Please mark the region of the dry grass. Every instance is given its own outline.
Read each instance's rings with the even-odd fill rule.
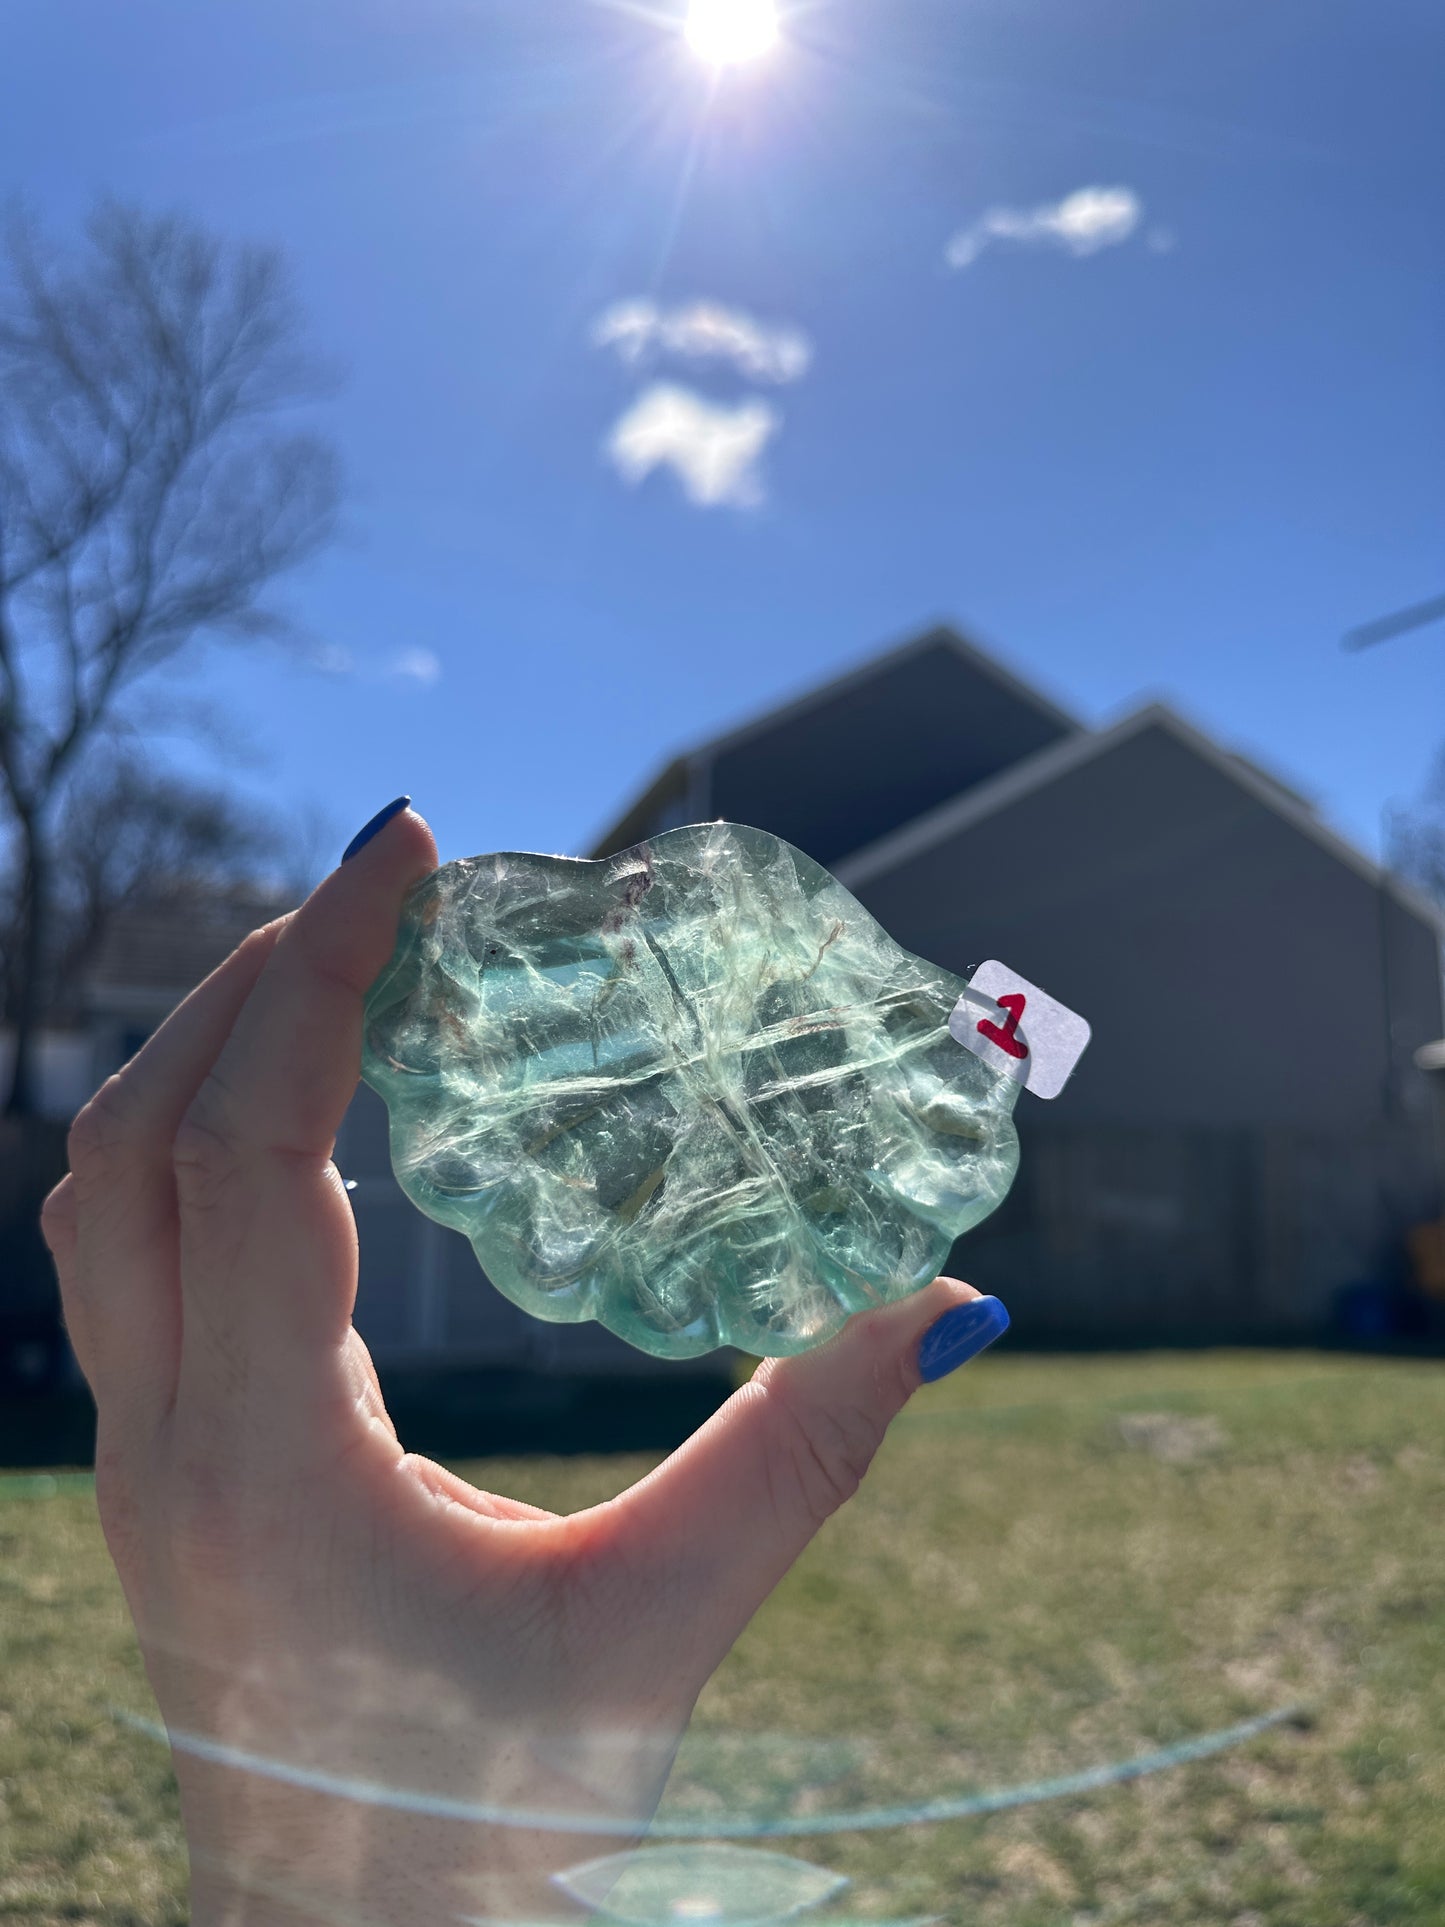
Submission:
[[[674,1811],[836,1812],[1007,1785],[1124,1757],[1291,1703],[1308,1714],[1236,1751],[1128,1785],[975,1820],[773,1843],[850,1875],[849,1918],[935,1913],[962,1927],[1230,1923],[1235,1927],[1441,1927],[1445,1903],[1445,1368],[1264,1353],[1037,1360],[1003,1353],[920,1395],[891,1436],[861,1496],[831,1525],[753,1625],[705,1695],[670,1801]],[[183,1864],[172,1788],[160,1751],[112,1723],[110,1706],[145,1704],[138,1661],[83,1481],[0,1483],[0,1918],[155,1927],[185,1919]],[[531,1459],[472,1468],[488,1484],[563,1510],[589,1503],[635,1477],[648,1461]]]

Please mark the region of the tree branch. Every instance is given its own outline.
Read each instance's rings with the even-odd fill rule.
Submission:
[[[0,798],[31,849],[19,911],[30,955],[44,948],[45,890],[56,813],[130,687],[204,634],[242,638],[285,627],[264,600],[271,582],[315,551],[331,532],[337,491],[331,451],[279,419],[312,391],[312,371],[298,349],[298,320],[277,256],[262,249],[227,248],[196,226],[106,203],[93,216],[87,250],[62,262],[44,255],[33,228],[15,223],[0,276],[0,541]],[[36,985],[14,982],[10,983],[22,1030],[38,1009]],[[24,1042],[17,1043],[17,1076],[23,1081]]]

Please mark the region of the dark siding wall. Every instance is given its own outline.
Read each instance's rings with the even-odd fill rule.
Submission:
[[[1442,1028],[1438,963],[1428,931],[1383,905],[1380,892],[1165,730],[1156,726],[857,891],[870,910],[906,947],[962,973],[996,955],[1082,1012],[1094,1026],[1094,1043],[1069,1089],[1049,1110],[1051,1123],[1109,1120],[1123,1124],[1288,1126],[1356,1132],[1383,1113],[1390,1067],[1383,989],[1388,954],[1396,1077],[1406,1088],[1420,1073],[1398,1069],[1412,1048]]]
[[[1047,1116],[1051,1107],[1027,1100],[1019,1121],[1023,1152],[1018,1179],[1002,1208],[957,1247],[948,1269],[1006,1300],[1019,1337],[1031,1342],[1236,1342],[1316,1339],[1336,1328],[1341,1295],[1359,1284],[1394,1287],[1406,1276],[1405,1231],[1439,1208],[1440,1176],[1424,1134],[1397,1126],[1346,1133],[1155,1126],[1057,1125]]]
[[[772,831],[829,865],[1068,733],[1050,709],[1009,688],[946,642],[879,671],[878,677],[784,720],[716,756],[706,814]]]
[[[1431,926],[1392,897],[1381,898],[1383,966],[1390,991],[1391,1105],[1407,1116],[1424,1117],[1430,1115],[1431,1101],[1426,1080],[1413,1064],[1413,1054],[1420,1044],[1445,1033],[1442,1019],[1439,938]]]

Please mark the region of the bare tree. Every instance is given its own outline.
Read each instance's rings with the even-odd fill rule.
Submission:
[[[338,493],[330,447],[296,422],[296,407],[316,395],[315,371],[299,351],[299,318],[278,256],[270,250],[223,244],[192,224],[106,202],[92,217],[84,246],[65,259],[48,252],[31,223],[15,220],[0,268],[0,789],[18,846],[18,927],[8,969],[15,1048],[7,1112],[33,1109],[33,1042],[45,998],[56,889],[55,837],[66,794],[85,760],[122,718],[135,685],[203,636],[246,640],[285,632],[285,619],[262,601],[273,580],[314,552],[331,532]]]

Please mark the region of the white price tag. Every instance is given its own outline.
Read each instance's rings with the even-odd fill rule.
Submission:
[[[959,1043],[1042,1098],[1052,1099],[1060,1093],[1090,1040],[1091,1030],[1086,1020],[995,959],[979,967],[949,1018],[949,1031]]]

